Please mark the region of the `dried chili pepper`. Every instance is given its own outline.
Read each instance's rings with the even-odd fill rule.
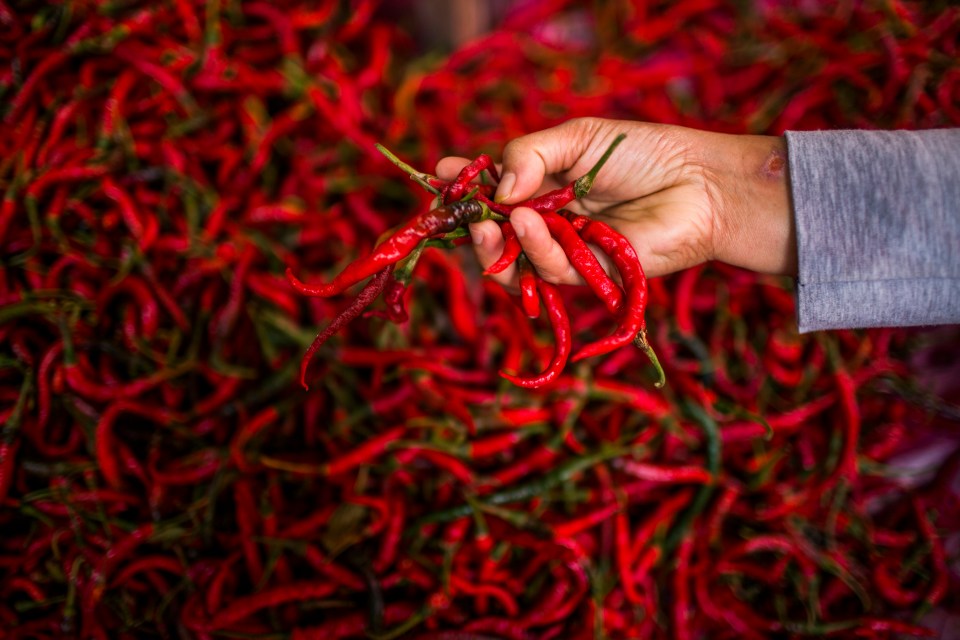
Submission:
[[[300,382],[306,391],[310,388],[306,381],[306,373],[311,359],[318,349],[332,336],[344,326],[348,324],[361,315],[366,308],[381,294],[386,287],[393,271],[393,265],[389,264],[374,276],[347,308],[342,311],[313,341],[303,356],[300,368]]]
[[[351,263],[327,285],[311,286],[303,283],[292,275],[292,270],[287,270],[287,277],[293,287],[303,295],[327,297],[343,292],[346,288],[396,263],[410,255],[420,242],[436,235],[453,231],[464,222],[478,219],[484,211],[480,204],[474,201],[462,201],[443,206],[417,215],[376,247],[371,255]]]

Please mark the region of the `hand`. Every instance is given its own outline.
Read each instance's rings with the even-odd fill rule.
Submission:
[[[714,259],[763,273],[796,274],[797,265],[795,232],[788,191],[785,141],[778,137],[718,134],[674,126],[584,117],[513,140],[505,147],[497,200],[513,204],[566,184],[587,172],[619,132],[628,134],[599,174],[589,195],[570,207],[605,221],[625,236],[636,249],[647,276],[657,277]],[[580,277],[535,211],[518,207],[510,217],[525,252],[543,279],[558,284],[582,284]],[[471,225],[470,229],[480,264],[486,269],[501,255],[504,240],[496,221],[486,221]],[[437,175],[452,180],[468,160],[449,156],[438,163]],[[514,265],[494,278],[512,290],[517,287],[517,271]]]

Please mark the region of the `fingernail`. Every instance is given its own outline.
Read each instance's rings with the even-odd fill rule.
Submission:
[[[518,220],[512,221],[512,226],[515,233],[518,238],[521,238],[525,236],[526,229],[524,224]]]
[[[483,243],[484,237],[482,230],[471,230],[471,234],[472,242],[476,245],[480,245]]]
[[[516,180],[516,176],[512,173],[505,173],[502,178],[497,188],[494,200],[498,203],[503,202],[511,196]]]

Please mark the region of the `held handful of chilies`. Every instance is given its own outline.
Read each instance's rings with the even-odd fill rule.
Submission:
[[[293,287],[303,295],[325,297],[336,295],[369,278],[353,302],[320,333],[307,350],[300,365],[300,381],[306,389],[307,367],[319,347],[383,294],[387,319],[403,323],[407,318],[402,296],[423,249],[431,246],[446,247],[466,237],[465,224],[491,218],[499,223],[506,242],[501,256],[485,273],[499,273],[517,261],[522,307],[529,317],[538,318],[543,303],[556,341],[553,358],[544,371],[527,377],[503,370],[499,375],[524,388],[535,388],[549,384],[559,376],[571,358],[572,340],[570,321],[558,288],[540,277],[525,256],[508,218],[515,207],[528,207],[540,213],[551,234],[586,283],[618,322],[611,335],[586,345],[572,355],[572,361],[605,354],[631,343],[644,350],[659,373],[658,387],[664,383],[663,371],[646,337],[645,313],[648,285],[638,257],[628,239],[603,222],[571,212],[563,207],[589,193],[597,175],[626,135],[620,133],[589,172],[566,186],[514,205],[499,204],[492,199],[500,178],[491,157],[483,153],[463,168],[456,178],[449,182],[413,169],[379,144],[377,149],[425,189],[438,196],[440,207],[418,214],[379,242],[372,253],[349,264],[327,284],[305,284],[288,269],[287,276]],[[606,273],[587,243],[593,244],[606,254],[621,276],[622,288]],[[485,170],[492,177],[493,184],[474,184]]]

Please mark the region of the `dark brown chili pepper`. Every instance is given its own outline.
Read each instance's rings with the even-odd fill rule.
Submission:
[[[328,297],[341,293],[350,286],[363,280],[407,257],[424,240],[440,234],[451,232],[463,223],[478,220],[483,213],[483,205],[473,200],[456,202],[419,214],[406,223],[396,232],[377,246],[371,254],[351,263],[327,285],[308,285],[293,276],[291,268],[287,270],[287,277],[293,287],[303,295],[323,297]]]
[[[300,369],[300,381],[305,390],[309,389],[306,379],[307,368],[314,354],[327,340],[343,327],[361,315],[366,308],[382,293],[390,280],[394,268],[394,264],[389,264],[372,278],[349,306],[340,313],[315,339],[302,357]]]

